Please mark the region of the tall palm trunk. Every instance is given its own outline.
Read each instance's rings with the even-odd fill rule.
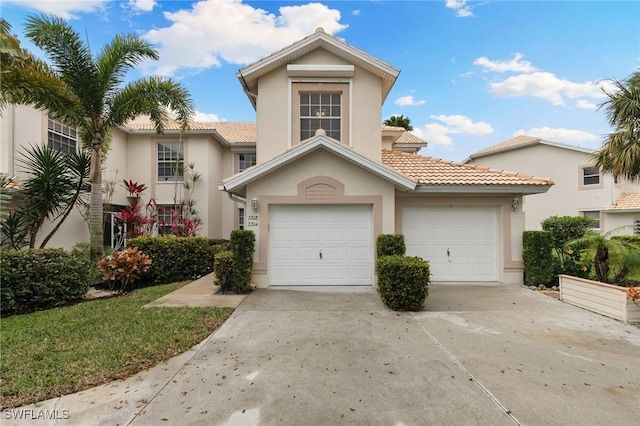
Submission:
[[[94,142],[91,147],[91,154],[90,175],[89,179],[91,183],[90,208],[90,212],[89,216],[90,222],[90,251],[92,260],[97,261],[103,257],[103,214],[102,191],[102,158],[101,144]]]

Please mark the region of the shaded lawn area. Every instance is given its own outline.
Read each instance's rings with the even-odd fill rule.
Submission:
[[[1,353],[0,376],[1,409],[11,408],[79,391],[115,380],[125,378],[157,364],[181,353],[202,341],[225,321],[234,310],[229,308],[141,308],[146,304],[189,283],[189,281],[140,289],[123,296],[104,300],[94,300],[70,306],[0,319],[0,349]]]

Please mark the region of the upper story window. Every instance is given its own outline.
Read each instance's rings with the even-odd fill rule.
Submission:
[[[254,153],[249,153],[247,154],[238,154],[238,158],[237,169],[238,172],[242,172],[251,167],[255,165],[256,165],[256,154]]]
[[[300,140],[304,140],[314,136],[317,130],[321,128],[326,131],[327,136],[337,140],[341,140],[341,119],[342,113],[340,93],[324,93],[300,92]]]
[[[183,181],[184,165],[184,144],[181,142],[157,142],[157,173],[158,181]]]
[[[586,186],[599,185],[600,183],[600,174],[598,169],[594,167],[582,167],[582,186]]]
[[[77,149],[77,133],[75,128],[66,125],[58,121],[48,118],[47,139],[47,143],[49,148],[69,153],[74,153]]]

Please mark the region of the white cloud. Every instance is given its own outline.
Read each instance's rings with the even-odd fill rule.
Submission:
[[[537,70],[532,65],[530,61],[522,61],[523,55],[517,51],[512,59],[505,61],[491,60],[485,56],[476,59],[473,64],[485,68],[485,71],[504,72],[516,72],[529,73]]]
[[[600,141],[601,137],[585,131],[573,129],[555,128],[546,127],[534,128],[527,130],[522,129],[515,132],[512,136],[525,135],[538,137],[545,140],[562,143],[569,143],[574,144],[579,143]]]
[[[104,5],[111,0],[68,0],[63,1],[59,0],[3,0],[3,4],[13,4],[28,8],[37,11],[56,15],[64,19],[77,19],[77,12],[89,13],[98,11],[103,9]]]
[[[493,133],[494,129],[489,123],[483,122],[474,122],[468,117],[460,115],[432,115],[429,117],[441,123],[429,123],[425,125],[413,132],[417,136],[427,141],[431,146],[436,145],[443,145],[447,146],[453,144],[450,134],[479,135],[484,135]]]
[[[414,97],[410,95],[405,95],[407,96],[402,96],[398,98],[395,100],[395,104],[401,106],[420,106],[425,104],[427,102],[424,100],[418,100],[414,99]]]
[[[169,27],[154,29],[145,34],[146,39],[159,45],[160,61],[147,66],[148,70],[163,75],[171,75],[181,69],[188,69],[197,72],[207,68],[220,66],[223,61],[232,64],[242,65],[253,62],[277,50],[314,32],[317,27],[323,27],[327,33],[336,33],[348,27],[340,22],[341,12],[319,3],[310,3],[305,5],[280,7],[278,16],[246,4],[239,0],[203,0],[192,5],[191,9],[183,9],[176,12],[164,12],[165,18],[172,23]]]
[[[153,9],[157,4],[156,0],[129,0],[128,5],[133,9],[137,11],[145,12],[149,12],[153,10]]]
[[[353,10],[351,14],[353,15],[351,16],[360,16],[361,12],[361,10],[355,9],[357,10]]]
[[[456,11],[456,17],[472,17],[474,16],[472,11],[473,7],[467,4],[467,0],[446,0],[445,6]]]
[[[598,106],[598,105],[592,102],[583,99],[579,99],[576,101],[576,105],[578,108],[592,110],[597,110]]]
[[[197,122],[217,122],[224,121],[226,120],[221,120],[217,114],[211,113],[204,113],[200,111],[196,111],[194,115],[194,119],[193,120]]]
[[[493,82],[489,84],[490,90],[494,95],[501,97],[518,97],[531,96],[545,99],[556,105],[565,105],[565,98],[569,98],[573,99],[585,97],[598,99],[604,97],[601,88],[602,84],[598,82],[575,83],[566,79],[562,79],[551,73],[547,72],[536,72],[528,74],[523,74],[511,77],[499,82]]]

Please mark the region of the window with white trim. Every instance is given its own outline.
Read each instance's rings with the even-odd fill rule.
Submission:
[[[582,185],[585,186],[600,185],[600,174],[598,168],[587,166],[589,167],[582,167]]]
[[[634,217],[633,222],[633,234],[636,235],[640,235],[640,216],[636,217]]]
[[[183,216],[181,209],[179,205],[157,205],[157,227],[159,235],[168,235],[172,234],[172,230],[173,224],[178,224],[180,218],[184,217]]]
[[[242,230],[245,229],[245,209],[243,208],[238,208],[237,214],[238,224],[238,229]]]
[[[342,98],[340,93],[326,93],[300,92],[299,96],[300,120],[300,141],[313,137],[318,129],[325,130],[327,136],[337,140],[341,140],[341,136]]]
[[[238,154],[238,172],[242,172],[251,167],[255,165],[256,165],[256,154],[254,153],[245,153],[243,154]]]
[[[599,230],[600,228],[600,211],[584,211],[583,214],[584,217],[588,217],[594,220],[595,221],[591,228],[595,230]]]
[[[47,135],[47,144],[49,148],[69,153],[74,153],[77,149],[77,132],[75,128],[66,125],[58,121],[48,118]]]
[[[158,181],[183,181],[184,167],[184,144],[181,142],[163,142],[157,142],[157,177]]]

